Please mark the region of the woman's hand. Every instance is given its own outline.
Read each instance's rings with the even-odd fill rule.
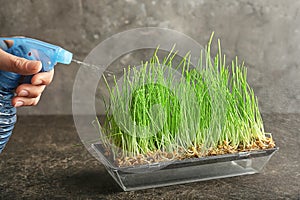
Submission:
[[[54,70],[48,72],[44,72],[38,73],[42,67],[42,63],[39,61],[35,61],[29,60],[12,55],[0,49],[0,70],[12,72],[17,73],[21,75],[34,75],[31,80],[31,84],[23,84],[19,85],[16,89],[16,96],[12,100],[12,104],[14,107],[29,106],[33,106],[37,105],[40,99],[41,95],[44,90],[46,86],[50,84],[53,78]],[[9,42],[7,42],[8,46],[13,45]]]

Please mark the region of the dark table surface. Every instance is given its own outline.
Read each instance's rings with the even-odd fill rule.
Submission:
[[[14,133],[4,151],[0,156],[0,199],[300,199],[300,193],[300,134],[300,114],[269,114],[263,116],[266,131],[272,133],[276,143],[280,148],[265,167],[262,173],[258,174],[200,182],[131,192],[123,192],[97,160],[90,155],[82,145],[78,136],[71,116],[23,116],[19,117]]]

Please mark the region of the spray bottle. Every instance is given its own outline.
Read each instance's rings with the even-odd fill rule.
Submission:
[[[44,72],[52,70],[57,63],[70,64],[72,60],[72,53],[58,46],[53,45],[48,43],[33,39],[29,38],[0,38],[0,48],[7,52],[16,56],[22,57],[31,60],[38,60],[42,62],[42,68],[40,72]],[[20,79],[21,75],[11,72],[4,71],[0,70],[0,153],[1,153],[9,139],[12,133],[15,124],[17,119],[16,114],[16,108],[12,106],[11,101],[14,96],[14,90],[20,83]],[[30,83],[32,76],[26,76],[21,83]],[[8,47],[4,41],[13,41],[13,46]]]

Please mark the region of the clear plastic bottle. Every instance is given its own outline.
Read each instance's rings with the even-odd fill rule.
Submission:
[[[0,153],[1,153],[8,141],[12,133],[15,124],[17,119],[16,112],[16,108],[12,106],[11,101],[14,96],[14,88],[16,88],[18,84],[18,81],[20,77],[20,75],[10,72],[5,72],[0,70]],[[2,41],[0,41],[0,48],[6,50],[7,48],[6,44]]]
[[[9,139],[12,133],[15,124],[17,119],[16,114],[16,108],[14,108],[11,104],[11,99],[13,98],[14,94],[13,92],[6,89],[0,86],[0,153],[1,153]]]

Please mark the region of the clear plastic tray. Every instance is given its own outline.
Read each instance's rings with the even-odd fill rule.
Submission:
[[[165,162],[143,165],[128,167],[117,167],[106,158],[103,154],[102,144],[93,144],[92,147],[100,157],[101,162],[104,164],[107,170],[124,191],[138,190],[143,189],[179,184],[229,177],[259,173],[272,156],[278,149],[277,147],[270,149],[256,151],[244,152],[214,156],[181,160],[169,162]]]

